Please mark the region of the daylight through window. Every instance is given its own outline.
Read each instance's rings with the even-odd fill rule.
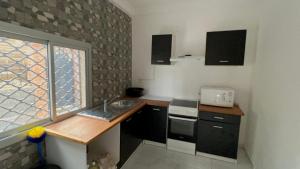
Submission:
[[[12,129],[50,117],[49,116],[49,104],[48,85],[47,46],[46,44],[13,39],[4,37],[0,37],[0,132],[6,131]]]
[[[49,41],[45,41],[17,35],[12,35],[6,36],[0,33],[0,138],[6,136],[8,132],[25,130],[34,124],[50,120],[50,117],[56,118],[67,114],[73,112],[79,111],[87,106],[86,87],[87,69],[86,65],[87,61],[87,49],[74,47],[74,48],[63,47],[64,45],[52,45]],[[70,44],[65,44],[68,46],[73,46]]]
[[[74,49],[62,47],[54,46],[54,54],[55,76],[55,85],[56,93],[55,91],[56,99],[56,111],[58,115],[64,114],[68,112],[77,110],[82,108],[86,106],[85,103],[85,90],[84,86],[85,81],[84,77],[85,73],[85,51],[81,50]]]

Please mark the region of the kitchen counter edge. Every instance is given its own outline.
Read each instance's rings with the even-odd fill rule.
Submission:
[[[155,106],[168,107],[169,103],[168,101],[151,100],[143,99],[139,99],[138,103],[129,110],[110,122],[90,117],[86,117],[78,115],[73,116],[62,121],[56,122],[47,126],[46,127],[46,131],[48,135],[57,137],[75,142],[82,144],[88,144],[94,140],[97,137],[103,134],[107,131],[120,123],[125,120],[140,109],[146,105],[151,105]]]

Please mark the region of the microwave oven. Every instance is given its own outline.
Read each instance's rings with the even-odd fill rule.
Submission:
[[[233,107],[234,105],[235,92],[234,89],[230,88],[220,87],[202,87],[200,90],[200,103],[204,105],[218,106],[221,107]]]

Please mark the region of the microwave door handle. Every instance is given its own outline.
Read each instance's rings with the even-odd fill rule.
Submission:
[[[198,120],[196,119],[183,118],[179,117],[169,116],[170,119],[181,120],[186,121],[195,122]]]

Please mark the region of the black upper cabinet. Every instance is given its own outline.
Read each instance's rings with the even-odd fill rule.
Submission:
[[[168,34],[164,35],[153,35],[152,38],[152,52],[151,63],[153,64],[166,65],[170,65],[170,60],[172,52],[172,36],[171,34]]]
[[[205,65],[244,65],[245,46],[246,42],[246,38],[247,30],[236,30],[232,31],[207,32],[206,50],[205,61]]]

